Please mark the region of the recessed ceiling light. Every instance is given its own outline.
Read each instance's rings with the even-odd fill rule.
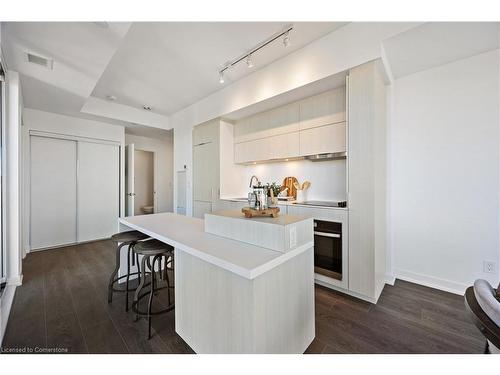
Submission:
[[[152,109],[152,107],[148,105],[144,104],[146,105],[143,105],[143,109],[149,111],[153,110]]]
[[[106,98],[108,101],[116,101],[117,99],[117,97],[113,95],[107,95]]]

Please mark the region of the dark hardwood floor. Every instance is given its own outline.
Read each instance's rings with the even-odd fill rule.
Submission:
[[[107,303],[107,284],[109,275],[114,265],[114,245],[109,240],[28,254],[23,263],[24,284],[17,289],[2,348],[27,348],[76,353],[193,353],[190,347],[174,332],[174,311],[153,318],[153,338],[147,341],[147,322],[143,318],[134,324],[133,313],[124,311],[124,293],[115,293],[112,305]],[[465,310],[463,297],[398,280],[394,286],[386,286],[376,306],[316,285],[316,337],[306,353],[483,353],[484,339],[471,322]],[[160,293],[157,308],[166,303],[166,290]]]

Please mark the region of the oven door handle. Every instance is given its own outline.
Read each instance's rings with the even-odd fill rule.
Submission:
[[[314,234],[317,235],[325,237],[336,238],[340,238],[341,236],[340,234],[332,233],[328,233],[324,232],[314,231]]]

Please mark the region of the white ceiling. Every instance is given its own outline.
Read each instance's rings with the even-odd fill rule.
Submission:
[[[424,24],[397,35],[384,41],[383,44],[385,52],[393,77],[397,79],[404,76],[488,51],[500,47],[499,38],[499,24],[491,22],[434,22]]]
[[[146,131],[143,125],[168,128],[167,116],[294,51],[340,27],[346,23],[296,23],[291,34],[291,45],[285,49],[280,38],[253,56],[255,67],[249,70],[244,61],[226,74],[226,84],[221,85],[218,80],[218,70],[227,62],[243,54],[289,24],[288,22],[214,23],[165,22],[161,23],[43,22],[2,22],[2,50],[6,58],[7,68],[20,72],[24,104],[26,107],[68,115],[94,119],[126,126],[135,134]],[[27,62],[27,52],[43,56],[54,60],[53,70]],[[117,100],[113,102],[102,102],[109,95],[117,96]],[[149,112],[141,108],[146,103],[154,108]],[[116,112],[119,105],[127,110]]]
[[[229,61],[238,57],[285,27],[288,22],[212,23],[96,23],[92,22],[78,23],[22,23],[2,22],[2,49],[8,68],[20,72],[25,107],[124,125],[136,134],[145,131],[145,127],[155,127],[160,130],[169,128],[168,116],[239,79],[275,61],[344,25],[344,23],[295,23],[291,36],[291,46],[285,49],[280,38],[253,56],[255,67],[249,70],[244,61],[228,72],[225,83],[221,85],[218,80],[218,70]],[[383,41],[385,59],[395,79],[419,71],[499,47],[499,23],[427,23]],[[277,105],[286,100],[294,100],[308,93],[336,83],[327,79],[324,83],[298,89],[228,116],[236,118]],[[51,70],[27,62],[27,51],[54,59],[54,66]],[[118,99],[113,102],[103,100],[108,95],[114,95]],[[152,106],[152,112],[141,109],[144,104]]]
[[[96,85],[93,95],[103,99],[110,95],[116,96],[119,103],[139,108],[146,104],[152,107],[153,111],[168,116],[256,70],[263,67],[345,24],[346,23],[295,23],[291,34],[291,45],[285,49],[281,37],[253,55],[254,68],[249,69],[244,61],[226,73],[226,82],[223,86],[219,82],[218,71],[227,62],[240,56],[274,34],[283,30],[289,23],[282,22],[212,23],[163,22],[165,23],[137,23],[133,24]]]

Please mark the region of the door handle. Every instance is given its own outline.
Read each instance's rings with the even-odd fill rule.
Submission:
[[[316,231],[314,231],[314,234],[317,235],[325,237],[336,238],[340,238],[341,236],[340,234],[332,233],[328,233]]]

